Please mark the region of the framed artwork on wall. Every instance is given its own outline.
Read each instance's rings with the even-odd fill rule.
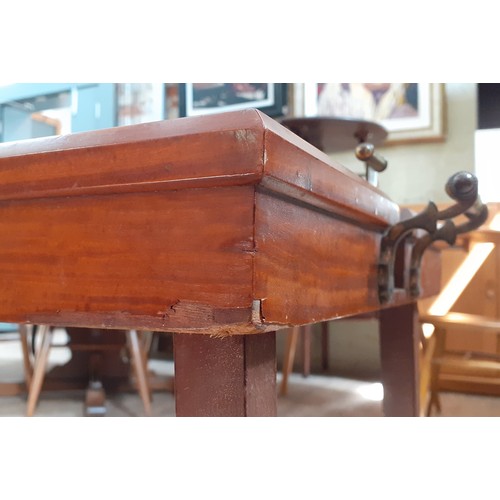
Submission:
[[[378,122],[387,129],[389,136],[383,145],[411,142],[432,142],[445,140],[444,84],[428,83],[306,83],[304,87],[304,116],[314,116],[361,119]]]
[[[280,83],[181,83],[179,87],[179,116],[193,116],[252,108],[256,108],[268,115],[273,117],[282,116],[286,111],[287,97],[286,84]]]

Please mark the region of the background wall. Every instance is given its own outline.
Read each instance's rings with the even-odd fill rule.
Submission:
[[[474,134],[477,127],[477,83],[446,83],[445,88],[445,121],[447,129],[447,136],[444,142],[434,143],[420,143],[380,147],[376,150],[388,160],[388,169],[379,175],[379,187],[398,204],[415,204],[426,203],[430,200],[437,202],[449,202],[443,188],[449,176],[460,170],[474,171]],[[347,152],[333,155],[333,159],[357,172],[363,172],[363,168],[352,152]]]

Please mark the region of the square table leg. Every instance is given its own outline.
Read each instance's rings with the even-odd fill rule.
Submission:
[[[417,305],[414,303],[380,310],[379,323],[382,380],[384,391],[383,409],[385,416],[419,416],[419,337],[420,331],[419,327]]]
[[[237,335],[225,337],[215,337],[199,334],[174,334],[175,392],[176,416],[277,416],[276,369],[276,332],[249,335]]]

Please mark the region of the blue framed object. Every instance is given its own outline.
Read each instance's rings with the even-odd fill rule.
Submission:
[[[58,94],[66,93],[70,94],[71,120],[71,132],[78,132],[115,127],[117,120],[116,92],[114,83],[18,83],[0,87],[0,141],[14,141],[52,134],[49,128],[45,130],[38,123],[33,124],[29,110],[23,110],[22,103],[31,100],[38,100],[42,97],[49,98]]]

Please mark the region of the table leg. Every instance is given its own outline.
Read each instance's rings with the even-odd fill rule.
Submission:
[[[303,376],[306,377],[310,375],[311,371],[311,354],[312,332],[312,326],[313,325],[309,324],[303,327]]]
[[[241,335],[220,338],[204,335],[174,334],[175,390],[176,416],[277,416],[276,371],[276,339],[275,332],[261,334]]]
[[[382,382],[384,390],[383,408],[385,416],[419,416],[419,329],[417,305],[414,303],[381,310],[379,318]]]

